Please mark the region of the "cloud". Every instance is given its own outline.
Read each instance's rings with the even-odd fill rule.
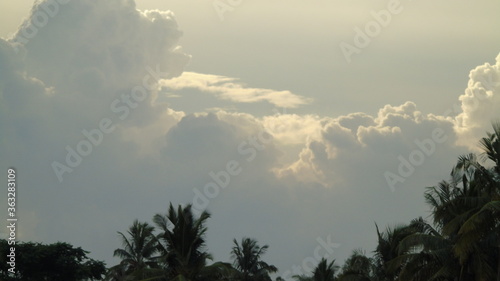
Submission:
[[[259,88],[248,88],[236,78],[191,72],[184,72],[181,76],[173,79],[162,81],[162,86],[170,90],[181,90],[187,88],[193,88],[201,91],[210,93],[223,100],[227,100],[240,103],[253,103],[265,101],[279,107],[294,108],[309,103],[311,99],[300,96],[288,91],[281,91]]]
[[[52,148],[42,150],[53,159],[60,161],[67,145],[75,145],[83,138],[82,131],[97,128],[102,119],[109,118],[118,129],[115,134],[123,133],[125,139],[139,139],[136,127],[150,128],[141,133],[141,148],[151,151],[151,147],[145,149],[144,144],[160,137],[155,132],[163,132],[178,121],[183,114],[167,109],[165,104],[156,101],[158,79],[179,76],[190,57],[182,52],[177,43],[183,33],[178,28],[173,12],[166,11],[137,11],[134,1],[111,0],[94,2],[85,0],[67,2],[58,6],[56,14],[51,16],[46,25],[40,26],[35,18],[47,14],[46,6],[55,1],[40,1],[35,4],[30,14],[13,37],[8,41],[1,40],[0,68],[2,84],[2,120],[13,120],[2,124],[4,129],[19,131],[21,140],[15,145],[28,151],[36,150],[44,143]],[[140,102],[130,96],[138,93],[142,95]],[[106,136],[105,140],[115,137]],[[35,140],[41,142],[34,145]]]
[[[114,192],[133,196],[125,200],[130,207],[134,204],[133,195],[139,185],[148,190],[165,179],[158,176],[158,150],[165,145],[165,133],[183,117],[183,113],[170,109],[156,99],[158,80],[179,75],[190,58],[178,45],[181,34],[172,11],[138,11],[133,1],[106,0],[100,1],[81,0],[59,5],[57,14],[50,17],[46,25],[38,26],[35,17],[47,13],[43,6],[54,1],[38,1],[16,34],[8,40],[0,39],[0,129],[3,133],[0,137],[0,168],[15,167],[19,174],[19,194],[25,207],[18,213],[27,219],[21,223],[22,239],[47,242],[68,241],[89,249],[103,259],[109,259],[109,249],[104,250],[100,245],[94,248],[100,234],[104,241],[113,241],[115,231],[122,227],[111,222],[136,216],[133,211],[114,212],[119,203],[113,203]],[[87,140],[82,131],[94,131],[104,119],[111,120],[114,131],[103,135],[102,139],[73,171],[65,174],[63,183],[59,182],[51,166],[54,161],[66,164],[67,148],[76,149],[78,144]],[[127,176],[148,167],[138,182]],[[88,231],[88,237],[78,236],[84,224],[86,229],[101,229],[101,231]],[[153,174],[158,180],[144,185],[140,183]],[[140,100],[134,100],[133,93],[143,94]],[[0,206],[4,209],[6,203],[2,199]],[[36,28],[28,39],[26,34]],[[108,198],[105,203],[99,198]],[[108,227],[117,228],[108,231]]]
[[[173,12],[153,10],[141,12],[136,9],[134,1],[123,0],[93,1],[68,1],[63,5],[58,5],[58,12],[43,26],[37,25],[36,17],[47,14],[45,6],[52,1],[40,1],[35,4],[30,14],[10,41],[20,49],[30,63],[28,66],[31,73],[48,83],[60,86],[86,85],[91,90],[113,91],[138,84],[144,75],[146,67],[158,67],[170,77],[180,75],[189,58],[180,48],[177,43],[182,34],[178,27]],[[37,30],[30,36],[26,35],[33,31]]]
[[[261,121],[266,130],[272,135],[276,141],[280,141],[282,145],[301,145],[307,142],[308,139],[315,139],[319,138],[321,125],[322,122],[325,118],[313,115],[306,115],[290,114],[284,113],[286,114],[277,114],[264,116]]]
[[[316,182],[328,187],[333,187],[340,182],[352,182],[357,180],[359,170],[368,171],[374,176],[383,177],[384,169],[388,169],[396,161],[398,156],[406,153],[409,154],[419,146],[415,143],[424,139],[432,138],[433,131],[437,129],[442,130],[447,139],[447,143],[452,143],[456,138],[452,121],[437,117],[431,114],[425,115],[418,111],[415,104],[410,101],[400,106],[387,105],[380,109],[376,117],[361,113],[356,113],[324,120],[321,125],[320,138],[308,140],[297,161],[278,171],[278,175],[282,177],[294,177],[301,181],[308,182]],[[436,148],[436,152],[440,153],[449,149],[441,145],[440,149]],[[373,171],[378,171],[378,175],[373,175]]]
[[[477,140],[477,136],[482,136],[491,128],[490,123],[500,118],[499,112],[500,106],[500,53],[496,58],[496,63],[492,65],[488,63],[481,65],[470,71],[468,84],[464,94],[459,97],[462,112],[456,117],[456,129],[460,136],[459,143],[476,149]]]
[[[191,88],[210,93],[221,99],[236,102],[266,102],[281,107],[298,107],[311,101],[307,98],[290,92],[248,87],[235,78],[190,72],[174,77],[182,72],[189,58],[178,45],[181,34],[172,12],[156,11],[137,11],[133,1],[106,0],[102,1],[80,0],[61,5],[59,13],[26,42],[19,39],[32,24],[29,18],[11,40],[0,40],[0,164],[2,170],[12,166],[17,168],[19,173],[20,227],[23,239],[48,242],[67,241],[91,251],[93,256],[113,264],[112,251],[121,245],[115,231],[124,231],[135,218],[150,221],[152,214],[165,211],[169,202],[186,204],[193,201],[195,188],[200,190],[213,181],[211,174],[225,171],[228,161],[236,161],[242,169],[207,207],[214,214],[209,223],[208,244],[216,259],[226,259],[232,238],[250,236],[270,245],[269,260],[284,270],[310,254],[317,237],[331,235],[334,242],[342,245],[334,255],[338,260],[347,256],[353,247],[371,248],[375,242],[373,235],[373,220],[383,224],[406,220],[426,213],[421,193],[425,186],[434,184],[445,177],[455,160],[465,149],[455,144],[482,136],[490,118],[498,117],[498,87],[488,90],[480,81],[498,81],[499,56],[495,65],[485,64],[472,71],[468,89],[460,99],[463,107],[456,120],[450,117],[421,112],[414,102],[384,106],[374,115],[358,112],[335,116],[284,113],[259,116],[215,108],[208,113],[188,114],[169,107],[157,98],[160,86],[175,91]],[[74,147],[85,138],[81,131],[96,129],[103,118],[110,118],[114,127],[72,173],[65,174],[63,184],[58,181],[51,167],[53,161],[63,162],[67,156],[66,146]],[[395,192],[390,192],[384,172],[398,173],[401,157],[408,161],[416,150],[425,156],[422,163],[414,166],[414,172],[396,185]],[[446,142],[435,143],[431,153],[426,154],[418,144],[432,138],[436,129],[440,129]],[[140,102],[131,100],[131,95],[136,86],[145,88],[146,98]],[[484,96],[478,108],[472,107],[469,99],[480,94]],[[124,111],[114,112],[112,105],[116,100],[129,114],[123,118]],[[32,9],[31,20],[41,9],[41,2]],[[143,87],[145,77],[149,77],[151,87]],[[6,202],[1,200],[0,209],[5,210]]]

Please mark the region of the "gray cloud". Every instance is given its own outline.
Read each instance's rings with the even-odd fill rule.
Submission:
[[[422,195],[423,188],[445,178],[456,157],[466,149],[455,144],[481,136],[497,113],[498,89],[479,92],[481,77],[490,77],[498,82],[498,64],[480,66],[471,74],[470,90],[460,97],[463,107],[457,118],[420,112],[414,102],[383,106],[375,115],[359,112],[336,116],[325,116],[283,113],[260,116],[214,109],[212,113],[185,114],[157,100],[158,86],[182,80],[161,80],[161,85],[147,89],[147,97],[134,108],[128,106],[129,115],[121,120],[122,111],[114,112],[110,106],[116,100],[124,107],[123,97],[131,94],[134,87],[143,85],[143,78],[158,70],[165,73],[156,76],[161,79],[181,74],[189,57],[176,46],[181,35],[172,13],[159,11],[138,12],[132,1],[89,1],[73,1],[61,7],[60,13],[25,44],[15,45],[16,37],[9,41],[0,40],[0,141],[0,166],[3,170],[12,165],[19,171],[19,239],[45,242],[68,241],[91,251],[93,257],[107,260],[112,266],[112,251],[121,245],[115,231],[123,231],[134,219],[149,220],[154,213],[165,211],[169,202],[186,204],[192,202],[195,188],[201,189],[214,180],[209,173],[224,171],[229,161],[236,161],[242,170],[207,206],[214,216],[209,222],[209,247],[217,259],[227,259],[232,239],[250,235],[270,245],[269,260],[283,270],[311,255],[316,245],[316,238],[331,235],[334,242],[341,245],[332,256],[341,261],[353,248],[362,247],[370,251],[375,243],[373,221],[383,224],[406,221],[420,215],[426,215]],[[188,86],[213,94],[210,83],[225,85],[215,94],[230,93],[223,97],[238,102],[263,100],[276,105],[301,106],[306,99],[288,92],[283,96],[278,91],[247,87],[229,77],[189,72],[204,79],[183,80],[184,83],[204,82],[201,86]],[[52,161],[64,162],[67,146],[74,147],[85,138],[81,131],[96,129],[103,118],[109,118],[115,126],[73,172],[65,174],[63,184],[58,181],[51,166]],[[431,138],[435,129],[440,129],[447,138],[445,143],[435,144],[435,148],[414,171],[391,191],[384,176],[387,171],[397,174],[400,158],[409,159],[412,152],[422,150],[416,142]],[[487,94],[479,109],[469,106],[469,94]],[[264,131],[273,136],[267,144],[257,140]],[[244,99],[230,91],[233,85],[236,92],[249,91]],[[30,25],[28,20],[15,36],[20,36]],[[0,209],[6,209],[2,199]]]

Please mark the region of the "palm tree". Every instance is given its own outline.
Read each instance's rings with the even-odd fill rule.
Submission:
[[[109,281],[128,281],[132,279],[132,277],[128,276],[127,272],[126,271],[126,267],[125,265],[120,263],[120,264],[114,266],[108,269],[104,280]]]
[[[492,133],[487,133],[487,137],[483,137],[480,141],[480,146],[483,150],[482,158],[487,159],[492,161],[495,165],[494,164],[493,170],[498,177],[500,174],[500,121],[492,124],[494,132]]]
[[[326,259],[324,258],[323,257],[313,272],[313,280],[316,281],[332,281],[336,280],[335,275],[339,268],[339,266],[335,265],[335,260],[333,260],[328,264]]]
[[[291,277],[293,278],[297,281],[314,281],[312,276],[302,275],[295,275]]]
[[[234,245],[231,252],[231,257],[233,261],[234,268],[238,270],[239,272],[238,280],[245,281],[270,281],[271,279],[269,275],[271,273],[277,272],[277,268],[261,260],[262,255],[266,253],[269,246],[265,245],[261,247],[258,245],[256,240],[249,238],[243,238],[240,246],[235,238],[233,241]]]
[[[389,267],[389,262],[399,256],[399,245],[402,240],[416,231],[412,225],[397,225],[392,229],[388,227],[385,232],[381,233],[377,225],[376,227],[378,238],[378,244],[375,253],[374,259],[375,267],[375,273],[377,280],[384,281],[395,280],[402,268]]]
[[[346,260],[342,268],[342,272],[338,277],[338,281],[370,281],[374,280],[374,273],[375,271],[373,261],[371,258],[366,257],[363,251],[359,250],[354,250],[350,257]]]
[[[302,275],[294,275],[293,278],[298,281],[335,281],[337,280],[335,275],[339,269],[339,266],[335,265],[335,260],[332,260],[329,264],[325,258],[322,258],[320,262],[318,264],[314,269],[312,273],[312,276]]]
[[[491,160],[495,165],[491,168],[484,167],[478,160],[476,155],[472,154],[461,156],[452,171],[450,181],[442,181],[437,187],[429,187],[424,197],[432,209],[433,219],[436,229],[421,221],[419,232],[406,237],[400,244],[399,257],[390,262],[393,268],[396,264],[403,268],[400,275],[401,280],[494,280],[500,281],[500,185],[500,123],[493,124],[494,132],[481,140],[482,154],[483,160]]]
[[[114,267],[112,271],[119,275],[125,274],[126,276],[140,279],[150,276],[152,269],[158,267],[152,256],[156,253],[156,240],[153,234],[154,227],[145,222],[141,223],[137,220],[135,220],[127,232],[128,235],[123,234],[122,232],[118,232],[121,238],[124,248],[119,248],[114,251],[114,256],[121,258],[122,260],[119,265]]]
[[[453,244],[450,238],[442,235],[441,232],[434,228],[421,218],[412,221],[410,225],[417,231],[405,237],[399,244],[398,249],[398,257],[390,261],[388,265],[390,269],[401,268],[398,276],[398,280],[416,281],[445,280],[454,281],[460,275],[461,269],[458,259],[453,254]]]
[[[475,155],[472,154],[460,157],[457,165],[453,168],[450,182],[443,181],[436,187],[429,188],[425,195],[427,203],[431,205],[433,212],[434,223],[438,228],[441,235],[450,241],[453,259],[458,259],[460,266],[460,271],[457,275],[460,280],[492,280],[495,274],[493,257],[491,251],[491,239],[481,240],[481,234],[477,231],[468,232],[469,239],[463,234],[461,230],[466,222],[486,204],[490,201],[490,196],[486,190],[490,188],[484,173],[483,167],[478,164]]]
[[[495,280],[500,281],[500,165],[500,122],[491,124],[495,133],[487,133],[487,137],[481,138],[480,145],[483,151],[481,155],[483,161],[490,160],[494,165],[490,169],[483,166],[472,156],[461,158],[457,167],[464,172],[470,170],[472,171],[469,181],[471,188],[477,189],[477,193],[474,199],[475,206],[469,210],[458,230],[457,241],[455,247],[455,253],[463,264],[468,261],[473,261],[474,270],[482,279],[477,280]]]
[[[207,229],[205,224],[210,215],[205,211],[197,218],[194,217],[190,204],[184,207],[178,206],[177,211],[171,204],[166,215],[156,214],[153,219],[154,222],[163,232],[157,236],[158,242],[158,249],[160,253],[159,261],[163,264],[168,279],[197,281],[198,280],[204,280],[209,277],[214,278],[220,278],[229,271],[228,264],[222,263],[217,263],[207,266],[207,260],[211,259],[211,255],[206,251],[205,236]]]
[[[401,280],[410,280],[414,281],[427,280],[491,280],[492,273],[491,258],[490,250],[470,251],[468,256],[461,258],[457,254],[457,242],[461,239],[459,233],[462,226],[478,209],[488,201],[488,197],[483,193],[484,185],[478,183],[483,181],[478,169],[472,168],[471,163],[475,163],[475,155],[461,156],[458,163],[452,170],[450,181],[442,181],[437,186],[427,188],[425,195],[426,202],[431,206],[433,221],[436,229],[421,219],[414,220],[411,224],[415,233],[409,235],[399,242],[398,256],[388,263],[391,272],[399,267],[398,275]],[[469,240],[467,246],[477,250],[486,247],[485,241],[477,240]]]

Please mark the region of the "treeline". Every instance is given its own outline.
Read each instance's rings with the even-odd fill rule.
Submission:
[[[80,248],[76,248],[69,244],[60,242],[48,245],[44,244],[31,242],[11,244],[6,240],[0,239],[0,281],[63,281],[102,280],[107,270],[105,266],[104,262],[91,259],[87,256],[88,252]]]
[[[407,224],[393,226],[382,231],[376,226],[378,244],[372,255],[368,256],[361,250],[355,250],[341,267],[335,264],[335,260],[328,261],[323,258],[310,275],[292,276],[298,281],[425,281],[433,280],[454,281],[500,281],[500,122],[492,125],[494,131],[481,139],[480,146],[483,152],[479,155],[471,154],[461,156],[453,167],[450,179],[426,190],[424,197],[432,212],[431,222],[418,217]],[[245,238],[240,242],[233,240],[232,263],[216,262],[209,264],[210,256],[206,249],[204,235],[207,230],[205,223],[209,216],[205,211],[196,219],[191,212],[191,206],[174,208],[171,204],[166,215],[156,214],[152,221],[161,234],[153,235],[155,228],[147,223],[134,222],[126,234],[120,233],[124,248],[115,250],[114,255],[121,258],[122,262],[108,270],[107,280],[189,280],[193,281],[212,280],[257,281],[271,281],[270,274],[276,272],[277,268],[261,260],[269,246],[261,246],[253,239]],[[489,160],[491,165],[485,165]]]
[[[134,221],[126,233],[118,232],[122,241],[123,247],[115,250],[113,255],[122,259],[119,264],[109,269],[106,280],[192,280],[254,280],[271,281],[269,274],[277,271],[276,267],[268,264],[262,260],[262,256],[267,252],[268,245],[260,246],[256,240],[244,237],[240,242],[234,239],[231,254],[234,263],[217,262],[209,263],[212,258],[206,247],[205,236],[207,229],[206,222],[210,215],[205,211],[198,217],[194,216],[190,205],[174,208],[171,203],[167,214],[156,214],[153,218],[155,227],[146,222]],[[154,235],[157,228],[161,233]]]
[[[378,244],[372,255],[368,256],[361,250],[355,250],[342,266],[338,266],[334,260],[329,261],[322,259],[310,275],[292,276],[297,281],[469,281],[500,281],[500,123],[494,123],[493,131],[480,140],[481,155],[470,154],[459,157],[452,169],[450,179],[427,189],[424,195],[432,213],[430,222],[418,217],[409,223],[380,230],[377,225],[375,229],[378,239]],[[0,280],[76,280],[141,281],[153,280],[164,281],[209,281],[216,280],[239,281],[272,281],[271,275],[279,270],[266,262],[262,258],[269,245],[260,246],[256,240],[249,238],[234,240],[231,252],[231,262],[213,262],[206,246],[205,235],[207,230],[206,223],[210,216],[206,211],[195,217],[190,205],[173,207],[171,203],[166,214],[156,214],[153,218],[153,223],[134,221],[126,233],[118,232],[123,247],[115,250],[113,255],[121,259],[121,263],[104,270],[104,264],[87,258],[84,251],[78,250],[79,259],[68,256],[56,258],[80,261],[80,275],[58,279],[43,278],[35,279],[26,278],[23,274],[7,278],[4,264],[0,265]],[[1,255],[7,254],[3,240],[0,244]],[[278,276],[275,281],[283,281]],[[22,270],[29,272],[29,267]]]

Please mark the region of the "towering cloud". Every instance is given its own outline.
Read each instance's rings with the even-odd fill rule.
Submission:
[[[111,261],[112,251],[120,245],[115,233],[125,229],[134,219],[149,220],[154,213],[164,212],[168,203],[193,203],[196,197],[214,214],[209,224],[209,247],[219,260],[226,257],[232,238],[252,235],[271,245],[270,262],[278,265],[283,270],[310,254],[306,249],[314,249],[316,238],[331,235],[334,242],[342,245],[334,255],[340,260],[351,251],[351,237],[357,233],[352,246],[370,248],[373,244],[373,220],[381,223],[403,221],[426,213],[421,194],[425,186],[434,184],[447,176],[450,166],[465,149],[464,145],[473,146],[489,127],[490,120],[499,117],[500,99],[500,55],[494,65],[484,64],[471,71],[468,89],[459,99],[457,117],[421,112],[415,102],[384,106],[375,114],[358,112],[337,116],[323,116],[293,113],[293,109],[315,101],[288,91],[265,89],[245,85],[237,78],[183,71],[190,57],[177,45],[182,34],[171,11],[137,11],[133,0],[81,0],[77,1],[45,0],[37,3],[14,37],[0,42],[0,170],[17,167],[19,178],[20,221],[19,239],[49,242],[68,241],[91,251],[99,259]],[[266,102],[275,106],[288,108],[288,112],[257,114],[219,110],[189,114],[169,104],[160,96],[162,87],[180,96],[186,88],[217,96],[221,100],[243,103]],[[0,210],[6,210],[6,202],[0,201]]]
[[[496,63],[492,65],[488,63],[479,66],[470,72],[468,85],[464,94],[459,97],[462,111],[456,118],[456,130],[461,135],[460,143],[465,145],[474,146],[478,136],[484,135],[486,131],[490,129],[489,124],[496,119],[498,121],[500,117],[499,113],[500,105],[500,53],[496,58]]]

